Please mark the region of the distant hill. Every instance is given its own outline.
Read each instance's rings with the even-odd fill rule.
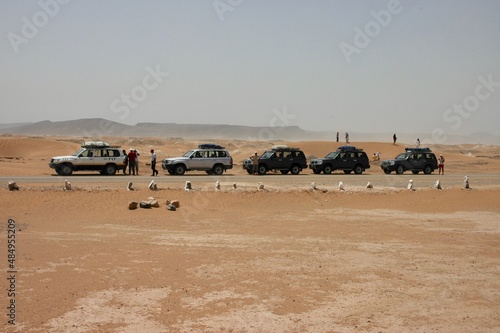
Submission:
[[[47,136],[70,136],[96,139],[105,136],[181,138],[188,139],[228,139],[254,141],[335,141],[335,131],[328,132],[324,131],[308,131],[296,126],[274,127],[258,127],[235,125],[187,124],[165,123],[139,123],[132,126],[100,118],[90,118],[55,122],[46,121],[18,124],[0,124],[0,134],[32,135]],[[500,136],[487,133],[476,133],[468,136],[457,136],[449,135],[443,144],[455,144],[464,143],[500,145]],[[392,142],[392,133],[368,133],[350,132],[350,138],[352,142],[366,141],[381,142]],[[432,143],[425,135],[412,133],[398,133],[398,142],[412,144],[419,136],[423,144]],[[340,132],[340,140],[344,142],[344,133]]]

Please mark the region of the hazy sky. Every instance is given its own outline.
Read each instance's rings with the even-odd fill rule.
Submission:
[[[195,0],[159,1],[50,0],[30,1],[0,0],[0,110],[3,123],[49,120],[53,121],[100,117],[128,124],[143,122],[160,122],[230,124],[257,126],[296,125],[309,130],[380,132],[416,132],[426,136],[478,132],[500,133],[500,1],[394,1]]]

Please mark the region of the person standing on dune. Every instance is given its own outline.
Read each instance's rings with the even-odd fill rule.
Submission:
[[[395,146],[397,139],[397,138],[396,134],[393,134],[393,143]]]

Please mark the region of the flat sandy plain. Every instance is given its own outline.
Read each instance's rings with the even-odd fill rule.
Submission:
[[[471,190],[463,190],[461,181],[446,182],[442,191],[417,185],[424,179],[439,179],[438,175],[412,175],[417,187],[413,192],[391,182],[392,175],[371,190],[348,184],[358,176],[339,173],[323,176],[316,191],[311,190],[308,169],[298,176],[252,176],[232,190],[231,175],[245,175],[240,162],[252,153],[283,142],[268,143],[222,140],[238,164],[221,179],[222,190],[214,191],[214,180],[191,172],[181,179],[192,180],[194,191],[184,192],[182,182],[169,182],[174,177],[160,173],[157,192],[146,189],[151,178],[117,175],[124,183],[81,182],[87,176],[74,176],[73,191],[63,191],[59,176],[56,182],[19,183],[20,190],[11,192],[3,185],[0,191],[1,320],[0,331],[13,332],[500,332],[500,189],[498,183],[476,185],[471,176]],[[78,150],[80,138],[0,136],[0,177],[53,176],[48,164],[51,156],[70,154]],[[446,157],[446,172],[460,179],[467,174],[500,174],[500,147],[479,145],[437,145],[430,148]],[[105,138],[111,143],[141,151],[141,174],[149,175],[147,150],[154,148],[160,158],[179,155],[199,143],[180,139],[147,139]],[[9,283],[7,239],[9,218],[15,220],[15,298],[8,296]],[[384,158],[392,158],[404,149],[405,144],[354,142],[370,154],[379,150]],[[324,156],[340,144],[330,142],[294,142],[309,155]],[[128,202],[147,199],[151,195],[160,202],[160,208],[127,210]],[[15,326],[8,323],[9,301],[15,299]],[[180,200],[180,208],[174,212],[165,210],[165,201]],[[383,174],[374,162],[367,175]],[[346,183],[346,191],[337,191],[339,179]],[[133,180],[135,191],[126,191],[126,182]],[[290,177],[302,177],[303,183],[289,182]],[[256,190],[259,180],[265,183],[265,190]]]

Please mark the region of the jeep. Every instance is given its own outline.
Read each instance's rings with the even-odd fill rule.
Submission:
[[[92,142],[84,142],[81,146],[81,148],[72,155],[52,157],[49,163],[49,167],[54,169],[58,175],[70,175],[75,171],[98,171],[102,174],[109,175],[114,175],[117,170],[125,170],[126,166],[126,157],[120,149],[116,146],[111,146],[107,143],[102,141],[94,141]]]
[[[428,148],[406,148],[404,153],[400,154],[391,160],[385,160],[380,163],[380,166],[384,173],[389,174],[394,171],[398,174],[402,174],[408,170],[417,175],[421,170],[426,174],[431,174],[438,166],[437,160],[435,154]]]
[[[328,154],[323,158],[317,158],[310,161],[309,167],[315,174],[319,174],[322,172],[325,174],[330,174],[336,170],[342,170],[346,174],[350,174],[353,170],[355,174],[360,174],[365,170],[370,168],[369,160],[367,155],[364,151],[353,146],[341,146],[335,151]]]
[[[204,171],[210,175],[214,174],[219,175],[223,174],[227,169],[232,169],[233,165],[233,160],[228,151],[224,147],[214,144],[200,144],[197,149],[190,150],[180,157],[162,159],[162,168],[172,175],[182,175],[187,171]]]
[[[264,175],[269,171],[279,171],[283,174],[288,174],[288,172],[295,175],[300,173],[303,169],[307,168],[307,162],[304,153],[298,148],[288,148],[290,147],[279,145],[281,146],[274,146],[271,150],[267,150],[258,158],[258,167],[257,171],[259,175]],[[251,159],[245,159],[243,162],[243,168],[246,169],[249,174],[252,174],[253,164]]]

